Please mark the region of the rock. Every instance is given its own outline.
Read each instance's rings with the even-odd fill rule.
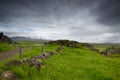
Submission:
[[[42,67],[43,63],[44,62],[40,62],[36,64],[36,67],[39,71],[41,67]]]
[[[29,59],[25,59],[27,58],[23,59],[23,63],[28,63],[29,61]]]
[[[38,55],[31,57],[31,59],[39,59],[41,57]]]
[[[89,48],[89,49],[98,53],[100,53],[99,50],[100,49],[93,48],[95,47],[91,44],[85,43],[81,44],[85,47]]]
[[[75,41],[63,40],[58,40],[56,41],[50,41],[49,44],[56,44],[62,46],[66,46],[72,48],[78,48],[79,46],[78,47],[79,42]]]
[[[0,32],[0,40],[2,38],[4,34],[2,33],[4,32]]]
[[[84,46],[90,48],[90,49],[94,48],[93,45],[87,43],[83,43]]]
[[[46,58],[50,57],[51,55],[51,53],[45,53],[42,55]]]
[[[5,42],[11,44],[12,43],[12,39],[7,36],[2,33],[4,32],[1,32],[0,35],[0,41]]]
[[[13,72],[9,71],[5,71],[7,72],[3,72],[0,77],[0,80],[18,80],[16,76]]]
[[[101,52],[101,54],[107,55],[112,54],[120,54],[120,48],[116,48],[112,47],[110,48],[109,48]]]
[[[5,65],[9,67],[10,66],[14,65],[17,66],[21,64],[21,61],[13,60],[11,61],[6,64]]]
[[[48,52],[52,55],[56,54],[53,52],[52,52]]]
[[[45,58],[42,54],[40,57],[43,61]]]

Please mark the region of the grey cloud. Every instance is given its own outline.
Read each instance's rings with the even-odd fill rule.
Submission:
[[[96,13],[93,14],[96,14],[98,17],[97,21],[100,23],[110,26],[115,26],[120,25],[120,0],[102,0],[102,2],[98,5],[96,9],[92,10]]]
[[[96,4],[97,6],[97,8],[93,8],[93,13],[97,15],[98,17],[97,21],[104,24],[109,25],[119,25],[120,19],[120,1],[118,0],[0,0],[0,21],[2,22],[6,21],[9,22],[12,20],[10,19],[19,18],[24,18],[31,17],[38,18],[38,17],[42,19],[43,21],[44,19],[49,20],[47,19],[52,20],[50,19],[59,20],[57,21],[68,18],[69,20],[71,17],[72,16],[76,16],[76,13],[82,14],[78,12],[85,8],[91,9],[89,8],[91,7],[95,7]]]
[[[59,39],[60,38],[68,39],[72,39],[80,41],[99,42],[109,41],[109,39],[114,42],[115,40],[116,39],[119,40],[119,35],[116,36],[118,37],[113,37],[117,35],[116,34],[115,32],[119,32],[120,28],[119,26],[120,26],[120,1],[118,0],[0,0],[0,30],[5,32],[5,34],[12,36],[20,35],[29,36],[40,38],[40,37],[45,38]],[[111,39],[114,38],[116,38],[115,39]],[[8,29],[9,27],[9,31]]]
[[[36,18],[37,17],[44,19],[46,16],[48,20],[51,16],[55,18],[55,19],[59,21],[60,20],[62,19],[60,18],[68,18],[73,15],[76,15],[80,9],[85,7],[89,6],[89,7],[97,1],[95,0],[90,0],[92,1],[84,0],[0,0],[0,21],[2,22],[6,21],[8,22],[12,20],[10,19],[17,18],[21,18],[21,17],[23,18],[28,16],[28,17],[32,16]]]
[[[23,35],[25,33],[15,32],[7,32],[9,31],[3,33],[7,35],[9,34],[9,36],[15,35],[13,36],[19,35]]]
[[[105,39],[107,40],[105,42],[115,43],[119,43],[120,39],[120,33],[110,33],[113,35]]]

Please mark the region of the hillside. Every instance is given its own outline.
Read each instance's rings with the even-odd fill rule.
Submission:
[[[38,67],[35,65],[38,63],[33,64],[33,66],[30,66],[29,63],[32,63],[28,61],[37,59],[37,62],[41,63],[41,58],[36,59],[39,55],[43,55],[41,53],[41,47],[32,47],[30,50],[23,53],[23,60],[22,64],[16,63],[12,63],[12,64],[7,61],[3,63],[0,64],[0,72],[3,76],[3,73],[1,73],[7,71],[11,71],[14,73],[14,77],[16,77],[12,80],[19,80],[17,79],[26,80],[119,80],[120,78],[120,64],[120,59],[112,58],[107,57],[96,52],[91,50],[85,46],[80,44],[75,47],[64,45],[62,49],[59,51],[55,50],[58,48],[59,50],[59,46],[55,43],[48,43],[50,44],[46,44],[44,54],[48,54],[50,52],[54,52],[51,54],[43,60],[43,64],[41,65],[40,66],[38,70]],[[18,55],[11,59],[15,60],[19,60],[19,55]],[[6,65],[5,65],[3,64],[7,64],[7,67]],[[9,64],[11,65],[8,66],[8,64]],[[2,75],[1,77],[3,77]],[[71,45],[71,42],[70,43]],[[13,64],[15,65],[12,65]]]

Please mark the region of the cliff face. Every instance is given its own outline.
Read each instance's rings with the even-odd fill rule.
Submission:
[[[8,44],[12,43],[12,39],[9,37],[3,34],[3,32],[0,32],[0,41],[3,42],[10,43]]]

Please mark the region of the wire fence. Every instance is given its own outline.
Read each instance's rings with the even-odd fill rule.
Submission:
[[[20,60],[22,60],[22,56],[23,52],[22,54],[23,50],[23,47],[27,47],[29,45],[10,45],[13,47],[18,47],[19,49],[19,54]],[[41,44],[43,45],[31,45],[28,47],[41,47],[41,51],[43,52],[41,52],[43,55],[44,52],[45,44]]]

